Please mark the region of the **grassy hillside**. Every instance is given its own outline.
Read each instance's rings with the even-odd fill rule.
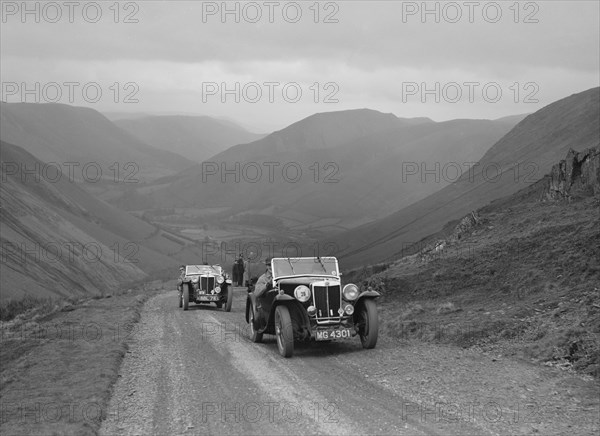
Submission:
[[[104,293],[126,283],[138,281],[153,276],[175,274],[177,264],[201,259],[201,250],[190,241],[168,239],[165,232],[154,226],[93,197],[66,177],[58,179],[34,168],[42,168],[44,164],[22,148],[0,141],[1,172],[0,197],[2,204],[0,219],[1,250],[0,277],[2,288],[1,300],[29,298],[61,298],[78,297]],[[35,170],[28,173],[24,169]]]
[[[155,283],[101,296],[63,303],[57,306],[49,305],[37,307],[10,321],[0,323],[2,342],[0,349],[0,393],[2,397],[2,419],[0,423],[0,432],[4,435],[96,435],[102,419],[106,419],[109,413],[122,413],[122,411],[109,411],[107,407],[113,385],[117,380],[120,364],[127,352],[127,343],[137,332],[137,322],[144,301],[162,289],[161,283]],[[42,409],[39,414],[35,415],[36,406]]]
[[[589,196],[589,190],[583,195],[557,201],[540,201],[548,187],[548,179],[480,209],[459,224],[454,222],[443,231],[418,244],[419,251],[392,263],[355,270],[347,274],[347,280],[354,279],[383,292],[381,311],[384,332],[403,339],[457,344],[464,347],[473,347],[495,355],[513,356],[600,376],[600,218],[600,196]]]
[[[555,102],[528,116],[488,150],[476,166],[463,174],[459,180],[427,197],[386,217],[339,235],[335,240],[341,248],[340,256],[349,267],[398,258],[404,247],[440,230],[448,220],[457,219],[474,209],[481,207],[493,200],[515,192],[537,181],[550,170],[551,165],[563,157],[570,148],[578,151],[598,145],[600,134],[600,88],[595,88]]]

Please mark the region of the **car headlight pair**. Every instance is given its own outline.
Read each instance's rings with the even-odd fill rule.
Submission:
[[[348,301],[353,301],[357,299],[359,294],[359,292],[358,287],[354,284],[348,284],[344,286],[343,291],[343,297]]]
[[[301,285],[296,287],[294,291],[294,295],[296,299],[303,303],[309,300],[311,296],[311,292],[309,288],[305,285]]]
[[[295,288],[294,293],[295,298],[304,303],[309,300],[311,296],[311,292],[309,288],[304,285],[300,285]],[[357,299],[359,294],[359,291],[357,286],[353,284],[347,284],[343,289],[343,294],[344,298],[348,301],[353,301]]]

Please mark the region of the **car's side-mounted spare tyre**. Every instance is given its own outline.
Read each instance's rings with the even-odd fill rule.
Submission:
[[[224,309],[226,312],[230,312],[232,307],[233,297],[233,286],[227,286],[227,300]]]
[[[250,338],[252,342],[257,343],[262,342],[263,337],[263,333],[258,333],[256,326],[255,314],[255,310],[252,304],[248,303],[248,316],[249,316],[248,320],[250,327]]]

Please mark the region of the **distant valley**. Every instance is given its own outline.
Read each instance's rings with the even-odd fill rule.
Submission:
[[[402,257],[406,247],[440,230],[447,222],[538,180],[570,147],[578,150],[598,144],[598,88],[562,99],[529,116],[521,115],[494,120],[458,120],[435,122],[426,118],[407,119],[366,109],[315,114],[267,136],[253,134],[230,122],[203,117],[140,115],[112,121],[93,110],[62,105],[2,104],[2,276],[11,291],[3,295],[14,299],[24,293],[60,295],[94,292],[144,277],[168,277],[178,263],[201,262],[220,263],[227,267],[240,252],[251,258],[251,269],[259,274],[261,258],[274,255],[338,255],[343,269]],[[31,168],[51,169],[64,162],[94,162],[106,169],[117,160],[139,164],[133,183],[116,178],[109,172],[97,180],[67,177],[49,180],[47,174],[33,174]],[[47,247],[66,247],[69,243],[78,248],[70,257],[51,261]],[[103,254],[86,263],[85,244],[100,247]],[[26,251],[37,246],[38,254]]]
[[[379,218],[421,199],[445,186],[480,159],[491,146],[512,128],[518,120],[457,120],[439,123],[424,118],[404,119],[371,110],[358,110],[316,114],[251,143],[237,145],[179,173],[127,191],[122,197],[108,199],[111,203],[136,213],[144,212],[162,216],[174,226],[177,213],[171,212],[184,210],[191,219],[208,220],[209,226],[232,224],[254,228],[254,223],[262,221],[268,226],[288,234],[287,240],[304,239],[319,239]],[[425,176],[421,171],[436,171],[437,167],[446,169],[448,177]]]

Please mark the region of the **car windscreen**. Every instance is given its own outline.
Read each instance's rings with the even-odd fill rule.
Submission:
[[[210,274],[219,275],[221,274],[220,267],[216,266],[206,265],[186,265],[186,275],[200,275]]]
[[[309,275],[329,276],[338,277],[338,270],[337,259],[334,257],[326,257],[318,258],[277,258],[273,259],[273,275],[274,279],[286,276]]]

